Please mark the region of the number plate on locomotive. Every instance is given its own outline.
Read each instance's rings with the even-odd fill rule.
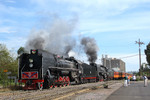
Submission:
[[[22,79],[38,79],[38,72],[22,72]]]

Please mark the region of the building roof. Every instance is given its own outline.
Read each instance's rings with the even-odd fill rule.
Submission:
[[[117,72],[121,72],[119,68],[112,68],[113,71]]]

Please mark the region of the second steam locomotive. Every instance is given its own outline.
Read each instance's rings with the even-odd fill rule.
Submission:
[[[31,50],[30,54],[28,53],[23,53],[19,58],[19,63],[18,74],[19,82],[25,83],[25,85],[24,89],[36,89],[49,88],[51,87],[68,85],[72,82],[76,83],[77,84],[92,82],[95,82],[105,80],[108,78],[108,72],[106,67],[92,63],[89,65],[78,60],[77,60],[73,57],[69,57],[65,58],[61,57],[58,56],[45,51],[39,50]]]

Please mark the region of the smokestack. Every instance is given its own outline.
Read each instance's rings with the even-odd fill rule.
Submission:
[[[84,52],[85,52],[88,58],[88,61],[91,63],[95,63],[95,62],[97,59],[97,51],[99,50],[95,40],[94,38],[84,37],[83,39],[82,37],[81,44],[82,44],[84,48]]]

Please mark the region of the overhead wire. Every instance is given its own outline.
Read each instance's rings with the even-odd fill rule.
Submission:
[[[119,59],[129,58],[132,57],[139,56],[139,54],[135,54],[135,55],[126,56],[124,57],[120,57]],[[146,54],[140,54],[144,56]]]

